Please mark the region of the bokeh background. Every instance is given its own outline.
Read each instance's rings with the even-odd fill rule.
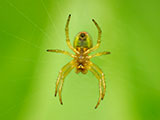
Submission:
[[[0,0],[0,120],[62,120],[66,119],[73,120],[154,120],[160,120],[160,62],[159,54],[160,50],[160,1],[156,0],[68,0]],[[72,52],[67,46],[65,40],[64,28],[69,14],[72,14],[70,26],[70,37],[72,43],[76,34],[81,31],[88,31],[92,37],[94,45],[96,44],[97,30],[91,20],[93,18],[98,22],[103,32],[101,46],[96,52],[107,50],[112,52],[112,55],[98,57],[91,60],[100,67],[105,72],[107,87],[105,99],[101,103],[98,109],[94,109],[98,99],[99,94],[98,81],[90,71],[87,75],[77,74],[73,71],[69,74],[65,80],[62,96],[64,105],[60,105],[58,98],[54,98],[55,83],[60,70],[71,58],[61,54],[47,53],[45,49],[54,49],[58,48]]]

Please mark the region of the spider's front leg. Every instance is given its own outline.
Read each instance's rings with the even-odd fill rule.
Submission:
[[[68,28],[71,16],[71,14],[69,14],[66,25],[65,29],[66,39],[67,44],[69,48],[73,50],[75,53],[79,54],[79,53],[71,44],[69,37],[69,26]]]
[[[100,68],[91,62],[90,61],[90,65],[89,69],[95,76],[99,81],[99,98],[97,104],[95,108],[96,109],[100,103],[101,100],[103,100],[105,93],[106,86],[105,83],[104,74]],[[102,83],[103,85],[103,93],[102,90]]]
[[[98,30],[98,37],[97,44],[93,47],[87,50],[87,52],[86,50],[84,54],[88,54],[92,52],[93,51],[94,51],[98,48],[99,48],[101,41],[101,36],[102,32],[99,26],[95,20],[93,19],[92,18],[93,23],[94,23]]]
[[[74,60],[73,60],[67,64],[62,68],[60,72],[56,83],[55,96],[57,95],[57,90],[59,85],[59,87],[59,99],[61,104],[63,104],[62,101],[61,94],[62,88],[64,81],[65,77],[70,73],[68,72],[72,72],[70,71],[74,68],[75,64]],[[60,87],[59,84],[60,82],[61,81]]]

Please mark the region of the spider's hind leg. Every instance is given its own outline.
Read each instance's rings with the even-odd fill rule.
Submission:
[[[59,86],[59,88],[59,99],[61,104],[63,104],[62,101],[61,94],[62,88],[64,81],[64,79],[74,67],[74,62],[72,59],[72,61],[65,65],[61,70],[59,74],[59,76],[56,83],[55,96],[57,95],[57,90]],[[60,87],[59,85],[60,81],[61,81]]]
[[[105,93],[106,85],[105,84],[104,75],[100,68],[94,64],[92,62],[89,69],[91,71],[99,81],[99,98],[97,104],[95,108],[96,109],[100,103],[101,100],[103,100]],[[102,83],[103,85],[103,93],[102,90]]]
[[[97,65],[93,64],[93,67],[98,74],[99,74],[101,79],[102,79],[103,91],[102,96],[102,100],[103,100],[105,95],[106,87],[105,81],[104,74],[102,71]]]

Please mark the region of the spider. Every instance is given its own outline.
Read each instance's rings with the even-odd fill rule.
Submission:
[[[92,41],[88,33],[86,32],[79,32],[75,38],[75,39],[72,47],[69,37],[69,28],[68,28],[71,16],[71,14],[69,14],[65,28],[66,41],[69,48],[75,52],[75,55],[72,54],[66,51],[61,50],[57,49],[49,49],[46,51],[51,52],[61,53],[69,56],[73,58],[74,59],[67,64],[60,70],[58,78],[56,83],[55,94],[56,97],[58,88],[59,86],[59,100],[62,105],[63,105],[62,99],[61,97],[62,87],[64,82],[64,78],[70,73],[73,68],[76,68],[76,73],[82,72],[81,73],[85,74],[89,71],[88,70],[92,72],[99,81],[99,98],[95,108],[96,109],[100,103],[101,100],[103,100],[105,93],[106,88],[104,74],[100,68],[96,65],[90,61],[91,58],[99,56],[104,55],[110,54],[110,52],[106,52],[106,51],[98,53],[91,55],[87,55],[90,53],[98,48],[99,48],[101,40],[100,41],[102,32],[99,26],[95,20],[93,18],[92,20],[98,30],[98,38],[97,43],[94,47],[92,44]]]

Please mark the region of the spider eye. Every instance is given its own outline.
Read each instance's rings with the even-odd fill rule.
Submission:
[[[85,37],[85,34],[83,33],[80,34],[81,37]]]

